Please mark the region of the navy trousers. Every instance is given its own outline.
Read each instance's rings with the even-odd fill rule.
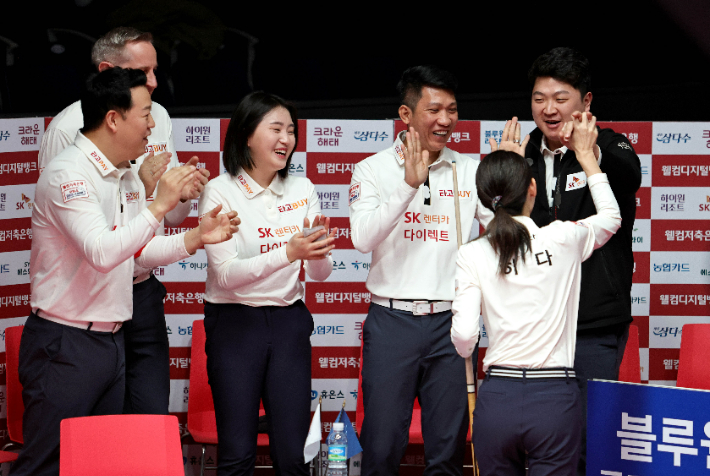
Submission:
[[[22,396],[25,407],[23,422],[24,445],[18,459],[11,468],[11,475],[57,476],[59,472],[60,421],[66,418],[97,415],[121,414],[124,395],[125,348],[122,329],[114,333],[88,331],[55,323],[31,314],[27,320],[22,335],[19,360],[19,378],[23,388]]]
[[[420,402],[425,455],[425,475],[444,474],[457,476],[462,474],[468,424],[465,361],[457,354],[450,337],[452,312],[448,311],[430,315],[416,316],[409,312],[389,309],[372,303],[363,330],[362,395],[364,407],[361,444],[363,448],[362,475],[398,475],[400,462],[407,447],[414,400],[418,398]]]
[[[270,306],[254,307],[237,304],[218,304],[206,303],[204,324],[206,333],[207,372],[213,395],[219,440],[218,455],[218,475],[253,475],[256,456],[259,410],[262,398],[269,426],[270,451],[277,475],[308,475],[308,466],[304,461],[303,450],[310,424],[311,352],[310,336],[313,330],[313,319],[305,304],[300,300],[289,306],[283,307]]]
[[[577,472],[578,476],[586,476],[586,423],[587,401],[587,379],[593,379],[618,380],[619,370],[628,338],[629,330],[629,323],[619,325],[590,330],[578,331],[575,358],[575,369],[578,383],[582,396],[583,425],[582,430],[582,442],[579,466]]]
[[[123,414],[168,414],[170,383],[169,368],[170,364],[169,347],[163,301],[166,294],[165,286],[152,274],[150,278],[133,286],[133,317],[123,325],[126,353],[126,373],[125,396]]]
[[[574,379],[520,379],[500,377],[487,377],[480,389],[477,400],[472,431],[473,440],[481,476],[526,476],[525,466],[526,452],[529,466],[528,476],[571,476],[576,470],[579,458],[582,416],[580,391]]]

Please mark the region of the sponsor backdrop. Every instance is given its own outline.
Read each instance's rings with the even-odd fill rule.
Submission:
[[[710,321],[710,263],[708,251],[710,247],[710,123],[637,123],[603,123],[601,127],[611,127],[627,136],[641,158],[643,182],[637,196],[637,213],[633,239],[636,264],[632,294],[634,319],[640,330],[642,381],[667,385],[675,385],[682,324]],[[349,184],[354,164],[391,144],[395,133],[404,128],[400,121],[304,120],[299,121],[299,141],[289,173],[307,177],[316,185],[323,213],[331,217],[331,224],[339,228],[333,259],[333,272],[327,283],[305,281],[305,300],[314,317],[312,372],[312,411],[316,407],[319,395],[323,397],[323,432],[328,432],[332,421],[344,403],[351,420],[355,421],[361,328],[371,299],[365,283],[372,256],[355,251],[351,242],[348,209]],[[29,260],[32,240],[31,217],[35,187],[39,174],[36,157],[45,127],[52,118],[28,118],[20,119],[0,119],[0,333],[0,362],[4,362],[4,328],[23,323],[30,311]],[[170,412],[178,416],[184,430],[188,397],[192,320],[202,319],[207,261],[203,249],[191,258],[154,270],[168,290],[165,305],[171,350],[171,391]],[[224,171],[221,155],[228,119],[173,119],[173,134],[181,163],[198,154],[201,166],[209,169],[213,178]],[[449,147],[480,160],[489,151],[488,138],[500,138],[505,121],[460,121],[450,140]],[[5,363],[0,368],[0,439],[6,438],[5,423]],[[264,250],[280,246],[285,241],[282,230],[264,230]],[[197,225],[197,201],[189,218],[178,228],[167,228],[170,235]],[[407,455],[410,464],[424,461],[420,453]],[[523,121],[523,133],[531,132],[535,123]],[[268,456],[262,455],[259,463],[268,463]],[[193,465],[197,458],[187,455]]]

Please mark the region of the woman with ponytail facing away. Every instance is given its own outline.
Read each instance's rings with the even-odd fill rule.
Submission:
[[[453,305],[452,341],[462,358],[470,355],[478,339],[480,310],[488,333],[489,345],[483,363],[486,377],[479,391],[472,432],[481,475],[525,475],[525,461],[527,456],[530,476],[567,476],[575,473],[579,456],[582,418],[581,397],[574,373],[575,340],[581,277],[581,263],[606,242],[620,227],[621,220],[618,206],[605,175],[600,170],[593,152],[597,136],[596,119],[585,113],[575,113],[572,120],[563,126],[561,138],[574,149],[586,176],[576,178],[586,181],[598,213],[578,222],[556,221],[540,229],[529,217],[538,191],[528,164],[522,156],[527,138],[520,145],[520,126],[515,120],[507,122],[499,150],[492,144],[494,151],[481,161],[476,178],[478,198],[496,214],[484,233],[477,239],[461,247],[457,258],[456,295]]]

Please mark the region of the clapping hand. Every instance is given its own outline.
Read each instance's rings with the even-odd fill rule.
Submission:
[[[197,168],[194,175],[194,180],[183,188],[181,195],[181,201],[184,202],[198,198],[201,194],[205,186],[208,182],[209,176],[210,174],[208,170],[203,168]],[[199,160],[198,156],[194,156],[183,166],[192,166],[197,167]]]
[[[138,175],[146,190],[146,197],[152,197],[158,182],[167,168],[172,154],[170,152],[166,152],[156,155],[151,151],[143,161],[139,169]]]
[[[293,235],[286,246],[287,257],[290,263],[298,259],[305,260],[314,260],[325,259],[326,257],[335,246],[333,243],[337,232],[337,228],[332,229],[327,237],[323,240],[317,241],[320,237],[324,236],[329,228],[330,218],[320,215],[315,218],[313,222],[313,227],[323,225],[324,229],[318,231],[306,237],[300,232]],[[304,218],[303,228],[309,228],[309,222],[308,218]]]
[[[214,244],[229,240],[238,230],[238,226],[241,222],[236,211],[231,211],[227,213],[219,214],[222,208],[221,203],[204,215],[200,221],[199,229],[201,244]]]

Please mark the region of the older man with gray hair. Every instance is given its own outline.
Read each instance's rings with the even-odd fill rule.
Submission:
[[[124,413],[141,414],[167,414],[169,401],[169,344],[167,335],[163,301],[166,291],[165,287],[156,279],[151,270],[136,265],[134,271],[133,294],[133,317],[124,324],[126,356],[126,384]],[[115,67],[143,70],[147,78],[146,88],[151,95],[156,87],[157,54],[152,42],[152,34],[128,27],[119,27],[110,31],[96,42],[92,50],[92,60],[99,72]],[[166,109],[153,101],[151,113],[155,124],[142,156],[136,158],[136,164],[140,166],[139,175],[151,202],[160,176],[168,169],[180,166],[173,142],[171,121]],[[55,156],[74,143],[80,128],[84,125],[81,104],[78,100],[66,108],[55,117],[45,131],[39,154],[39,167],[41,172]],[[177,228],[190,213],[192,199],[198,197],[208,180],[209,172],[205,169],[200,169],[199,180],[186,186],[183,190],[180,203],[167,214],[156,231],[156,235],[163,235],[165,226]],[[193,156],[187,164],[197,165],[198,158]]]

